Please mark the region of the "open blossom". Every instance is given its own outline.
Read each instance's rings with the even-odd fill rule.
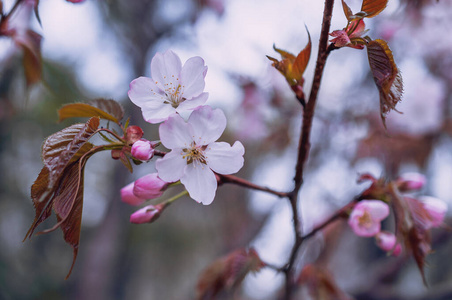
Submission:
[[[172,115],[159,127],[160,138],[163,145],[172,150],[163,157],[155,162],[159,177],[165,181],[172,182],[180,180],[193,199],[206,205],[210,204],[214,198],[217,187],[217,180],[214,172],[225,175],[238,172],[244,164],[243,156],[244,152],[244,146],[238,141],[231,146],[224,142],[215,142],[222,134],[226,126],[226,117],[220,109],[213,109],[208,106],[202,106],[193,111],[186,123],[178,114]]]
[[[153,157],[154,153],[154,149],[150,141],[142,139],[143,140],[139,140],[134,143],[133,144],[131,148],[131,153],[133,157],[139,160],[146,161],[150,160]]]
[[[389,215],[389,206],[385,203],[381,201],[377,200],[364,200],[357,203],[354,207],[349,217],[348,223],[356,235],[364,237],[371,237],[375,235],[380,232],[381,226],[380,222],[384,219]]]
[[[402,247],[400,243],[397,243],[397,239],[395,235],[393,233],[385,231],[381,231],[375,236],[378,247],[387,252],[391,253],[391,255],[395,256],[399,256],[402,250]]]
[[[151,62],[151,74],[152,78],[144,77],[140,77],[134,80],[130,84],[130,89],[128,93],[130,99],[133,103],[141,108],[143,117],[146,121],[154,124],[159,123],[167,119],[170,115],[187,110],[191,110],[204,104],[208,97],[208,93],[203,92],[205,85],[204,79],[206,75],[207,69],[202,58],[198,57],[193,57],[187,60],[183,67],[178,56],[170,50],[163,53],[157,53],[153,58]]]

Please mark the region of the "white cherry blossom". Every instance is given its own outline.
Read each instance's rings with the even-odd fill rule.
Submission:
[[[187,122],[178,114],[171,115],[160,127],[159,132],[161,141],[164,146],[172,150],[162,158],[156,161],[156,168],[161,179],[168,182],[174,182],[180,180],[189,193],[191,198],[198,202],[208,205],[213,201],[217,187],[217,180],[214,172],[225,175],[238,172],[244,164],[243,156],[244,152],[244,146],[238,141],[231,145],[224,142],[215,142],[222,134],[226,126],[226,117],[220,109],[213,109],[208,106],[201,106],[193,111]]]
[[[172,114],[187,110],[191,110],[204,104],[208,97],[208,93],[203,92],[205,85],[204,79],[207,71],[207,66],[204,65],[204,60],[200,57],[193,57],[187,60],[183,67],[178,56],[170,50],[163,53],[156,53],[151,62],[151,74],[152,78],[144,77],[140,77],[134,80],[130,84],[130,89],[128,93],[130,99],[133,103],[141,108],[143,117],[147,122],[155,124],[164,121]]]

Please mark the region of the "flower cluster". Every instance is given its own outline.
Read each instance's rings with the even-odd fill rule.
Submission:
[[[393,233],[381,230],[381,222],[389,215],[390,211],[388,204],[380,200],[362,200],[355,205],[349,216],[348,223],[356,235],[363,237],[375,237],[377,245],[383,250],[397,257],[402,252],[402,247]],[[445,202],[436,198],[428,196],[421,196],[416,199],[404,194],[403,198],[408,207],[407,209],[418,215],[418,219],[422,220],[421,224],[424,230],[428,230],[442,225],[447,211],[447,206]],[[403,193],[407,193],[419,191],[424,187],[426,180],[424,175],[417,173],[404,173],[395,182],[399,191]]]
[[[178,56],[169,50],[164,53],[157,53],[151,61],[151,78],[145,77],[139,77],[131,82],[128,94],[131,101],[136,105],[140,107],[144,118],[148,122],[154,124],[161,123],[159,129],[160,141],[162,145],[171,150],[155,162],[157,173],[150,174],[121,189],[122,201],[134,205],[142,204],[146,200],[160,197],[170,184],[180,181],[188,192],[191,198],[200,203],[207,205],[213,201],[217,187],[217,178],[216,173],[225,175],[238,172],[243,166],[244,146],[238,141],[231,145],[224,142],[216,142],[222,134],[226,127],[226,117],[220,109],[213,109],[209,106],[204,105],[209,95],[204,91],[207,68],[202,58],[198,57],[193,57],[187,60],[183,66]],[[136,160],[149,161],[154,155],[156,143],[150,142],[140,137],[131,147],[131,154]],[[141,221],[157,211],[154,207],[150,209],[144,208],[137,212],[133,219]],[[187,121],[180,114],[184,112],[191,113]]]

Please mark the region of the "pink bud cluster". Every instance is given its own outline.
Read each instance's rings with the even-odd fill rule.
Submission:
[[[134,142],[131,149],[131,153],[133,157],[139,160],[143,161],[147,161],[151,159],[154,155],[154,151],[155,143],[153,143],[145,139],[141,139],[135,142]]]

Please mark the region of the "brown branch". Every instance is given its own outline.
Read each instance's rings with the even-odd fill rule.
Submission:
[[[303,113],[303,120],[299,143],[295,177],[294,178],[294,190],[289,194],[289,198],[293,215],[293,223],[295,235],[295,242],[291,252],[288,264],[284,271],[286,276],[285,294],[284,299],[291,299],[294,291],[294,265],[297,254],[303,241],[301,233],[301,221],[298,212],[298,194],[303,182],[303,177],[304,167],[307,160],[310,148],[310,137],[313,119],[316,103],[324,68],[328,54],[328,38],[331,22],[334,0],[325,0],[324,12],[320,37],[317,61],[313,81],[309,98]]]
[[[289,193],[276,191],[267,187],[257,185],[244,179],[231,175],[226,175],[216,174],[219,179],[218,182],[219,185],[226,183],[230,183],[234,184],[251,189],[266,192],[277,196],[281,198],[289,197],[288,196]]]

